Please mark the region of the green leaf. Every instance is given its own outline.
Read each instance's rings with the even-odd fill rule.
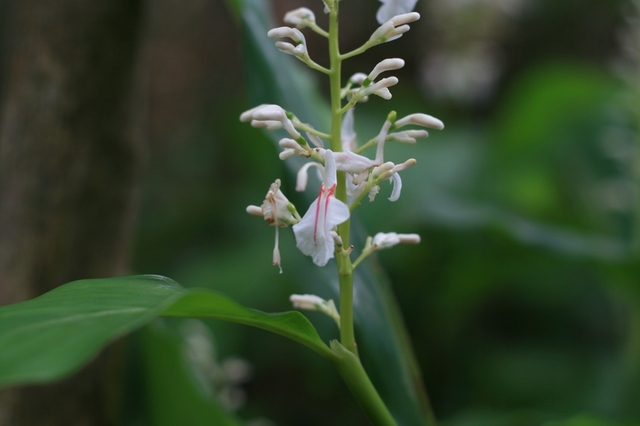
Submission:
[[[52,381],[72,372],[98,353],[100,349],[113,340],[143,326],[159,315],[215,318],[259,327],[290,338],[309,347],[330,360],[335,356],[322,341],[309,321],[299,312],[271,314],[244,308],[229,299],[210,290],[188,290],[168,278],[146,275],[142,276],[84,280],[68,283],[35,299],[0,308],[0,386]]]

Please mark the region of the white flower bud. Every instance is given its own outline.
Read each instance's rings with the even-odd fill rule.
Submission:
[[[303,7],[290,11],[286,13],[284,18],[284,22],[290,25],[294,25],[298,28],[303,28],[307,26],[311,23],[315,23],[315,15],[310,9]]]
[[[257,122],[266,122],[264,126],[265,127],[272,129],[283,127],[294,139],[298,139],[302,137],[296,129],[291,121],[287,116],[286,111],[278,105],[272,104],[266,104],[251,110],[251,118]],[[241,119],[249,114],[249,110],[241,115]],[[261,126],[252,121],[252,125],[255,127]],[[281,123],[281,126],[274,125],[276,121]]]
[[[282,52],[288,54],[295,55],[294,51],[296,46],[288,42],[278,41],[275,43],[275,47]]]
[[[296,154],[295,150],[291,149],[286,149],[279,153],[279,158],[284,161],[285,160],[289,158],[290,158]]]
[[[368,86],[359,92],[361,96],[368,96],[372,94],[375,94],[387,100],[391,99],[391,94],[387,88],[397,84],[399,80],[395,77],[387,77],[379,81]]]
[[[284,120],[288,120],[285,110],[281,107],[277,105],[272,104],[268,104],[254,110],[251,117],[255,120],[264,121],[277,121],[281,122]]]
[[[444,129],[444,125],[442,121],[441,121],[436,118],[426,114],[419,113],[415,113],[398,120],[394,122],[395,128],[399,128],[406,125],[411,124],[440,130]]]
[[[251,126],[257,128],[265,128],[268,130],[277,130],[282,128],[283,126],[281,122],[280,121],[264,120],[266,121],[252,120],[251,122]]]
[[[340,325],[340,316],[336,308],[335,304],[332,299],[327,301],[315,295],[308,294],[300,295],[294,294],[289,296],[294,308],[315,311],[319,311],[332,318],[337,324],[339,328]]]
[[[300,146],[295,140],[287,138],[283,138],[278,142],[279,146],[283,148],[287,148],[296,149],[300,147]]]
[[[246,209],[247,213],[257,216],[263,216],[262,208],[254,205],[249,205]]]
[[[248,122],[252,120],[252,116],[255,111],[267,105],[268,104],[262,104],[260,105],[255,107],[248,110],[244,112],[240,115],[240,121],[243,122]]]
[[[372,246],[377,250],[389,248],[401,243],[408,244],[416,244],[420,242],[420,236],[416,234],[398,234],[394,232],[389,233],[377,233],[373,238],[372,242]]]
[[[318,306],[322,306],[326,301],[318,296],[309,294],[301,295],[294,294],[290,296],[290,300],[292,303],[294,308],[298,309],[311,310],[318,310]]]
[[[411,144],[415,144],[418,138],[419,139],[428,137],[428,132],[425,130],[408,130],[404,131],[391,133],[387,136],[387,139],[396,141],[400,143]]]
[[[378,63],[372,71],[367,77],[370,81],[374,81],[378,77],[380,73],[392,70],[396,70],[401,68],[405,65],[405,61],[399,58],[389,58],[391,59],[386,59]]]
[[[407,24],[417,20],[421,17],[416,11],[408,13],[397,15],[383,23],[372,35],[369,40],[369,42],[376,43],[388,42],[398,38],[410,29]]]
[[[371,36],[369,40],[369,42],[378,42],[386,37],[389,33],[393,31],[395,27],[394,28],[393,22],[389,21],[387,21],[379,27],[374,32]]]
[[[389,21],[393,23],[393,25],[397,27],[398,26],[414,22],[420,19],[420,14],[416,12],[408,12],[410,13],[406,13],[394,16]]]
[[[304,37],[300,31],[294,28],[286,27],[282,27],[275,28],[268,31],[267,36],[272,39],[285,38],[289,38],[293,40],[297,43],[303,42]]]
[[[356,73],[349,78],[349,83],[354,84],[352,85],[357,85],[361,86],[364,82],[367,77],[367,75],[363,73]]]
[[[284,138],[279,141],[279,146],[286,149],[280,153],[279,157],[283,160],[292,156],[292,155],[296,155],[306,157],[310,155],[299,143],[292,139]]]

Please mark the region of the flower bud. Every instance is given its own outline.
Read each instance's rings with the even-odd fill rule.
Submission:
[[[402,68],[405,63],[403,59],[397,58],[389,58],[391,59],[386,59],[378,63],[367,77],[368,80],[373,81],[378,77],[380,73],[392,70],[396,70]]]
[[[298,28],[303,28],[307,26],[311,23],[315,23],[315,15],[310,9],[303,7],[297,9],[287,12],[284,17],[284,22],[290,25],[294,25]]]
[[[364,97],[369,95],[374,94],[381,97],[386,100],[391,99],[391,94],[387,88],[397,84],[399,80],[395,77],[387,77],[373,84],[372,84],[360,91],[360,96]]]
[[[302,295],[292,294],[290,298],[294,308],[299,309],[315,311],[319,311],[330,317],[340,326],[340,316],[333,301],[334,300],[325,300],[315,295],[307,294]]]
[[[400,143],[411,144],[415,144],[418,138],[419,139],[428,137],[428,132],[425,130],[407,130],[405,131],[390,133],[387,137],[388,140],[394,140]]]
[[[416,244],[420,242],[420,236],[417,234],[398,234],[394,232],[389,233],[377,233],[373,238],[372,242],[372,246],[377,250],[389,248],[401,243],[408,244]]]
[[[444,129],[444,125],[442,121],[441,121],[436,118],[426,114],[419,113],[415,113],[398,120],[394,124],[394,128],[399,128],[406,125],[411,124],[440,130]]]

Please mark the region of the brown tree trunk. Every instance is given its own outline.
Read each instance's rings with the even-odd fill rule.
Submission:
[[[91,1],[87,0],[3,0],[0,4],[2,36],[2,67],[0,71],[0,248],[0,306],[37,296],[62,284],[76,279],[120,275],[127,273],[140,185],[141,142],[135,131],[137,121],[132,111],[134,72],[142,11],[142,0]],[[106,405],[108,390],[107,357],[103,355],[74,377],[53,385],[15,388],[0,393],[0,426],[68,426],[113,424],[113,414]]]

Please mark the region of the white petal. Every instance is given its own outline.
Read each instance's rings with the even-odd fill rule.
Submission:
[[[351,151],[355,150],[356,146],[356,134],[354,128],[354,109],[352,108],[348,110],[343,118],[341,129],[341,135],[342,147],[344,151]]]
[[[337,175],[336,164],[334,154],[331,150],[326,150],[324,155],[325,159],[324,172],[324,184],[325,188],[331,188],[336,184],[337,180]]]
[[[355,174],[359,174],[373,166],[376,163],[368,158],[350,151],[343,151],[345,152],[335,153],[334,156],[337,170]]]
[[[398,15],[405,14],[409,12],[412,12],[415,7],[417,0],[385,0],[382,5],[377,12],[376,17],[378,23],[382,24]]]
[[[401,193],[402,183],[401,179],[398,173],[394,173],[391,177],[391,183],[393,184],[393,188],[391,196],[390,195],[389,200],[393,202],[398,200]]]
[[[405,63],[403,59],[397,58],[389,58],[385,59],[377,64],[372,71],[368,76],[369,80],[373,81],[383,72],[399,69],[403,67]]]
[[[347,205],[330,194],[334,188],[328,190],[323,188],[319,197],[311,205],[305,215],[299,223],[293,226],[293,230],[295,235],[297,246],[303,254],[311,256],[314,263],[320,266],[326,265],[329,260],[334,257],[334,240],[331,234],[332,229],[336,226],[348,220],[350,213],[349,209]]]

